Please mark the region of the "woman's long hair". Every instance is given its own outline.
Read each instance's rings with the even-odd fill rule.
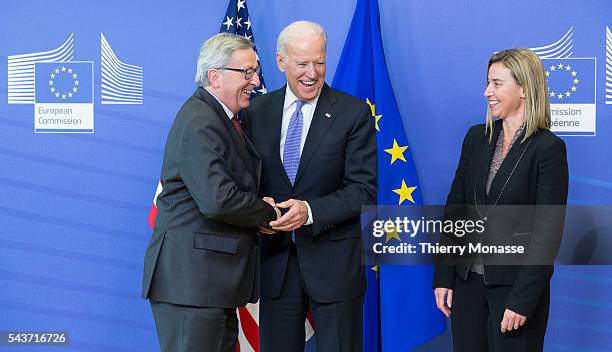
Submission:
[[[551,121],[551,116],[547,82],[544,67],[540,59],[533,51],[523,48],[509,49],[493,54],[489,60],[487,68],[487,75],[492,64],[496,63],[500,63],[510,70],[513,77],[517,84],[522,87],[525,95],[525,131],[521,143],[534,133],[539,129],[550,129]],[[493,128],[493,119],[489,106],[487,110],[485,133],[489,135],[489,141],[492,142]]]

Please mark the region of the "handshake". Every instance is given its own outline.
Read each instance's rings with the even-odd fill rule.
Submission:
[[[280,203],[276,203],[274,199],[270,197],[264,197],[263,200],[264,201],[272,206],[276,212],[277,216],[276,220],[272,221],[266,226],[261,226],[257,229],[260,233],[270,235],[275,233],[278,231],[293,231],[301,227],[308,221],[309,215],[309,209],[307,203],[303,201],[294,199],[290,199]]]

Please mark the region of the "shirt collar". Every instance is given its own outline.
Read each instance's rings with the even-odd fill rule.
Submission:
[[[288,84],[286,86],[285,98],[283,108],[283,110],[285,110],[293,105],[298,99],[293,93],[290,88]],[[320,92],[313,100],[309,101],[304,101],[304,106],[309,105],[316,106],[317,103],[320,95]]]
[[[203,88],[207,91],[219,102],[226,114],[229,119],[232,119],[234,115],[234,113],[222,102],[216,96],[208,87]]]

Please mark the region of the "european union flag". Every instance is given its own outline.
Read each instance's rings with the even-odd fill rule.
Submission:
[[[92,62],[37,62],[35,65],[35,103],[93,103],[93,94],[92,75],[93,69]]]
[[[336,88],[345,91],[366,101],[370,107],[377,131],[378,159],[378,205],[403,205],[422,204],[417,173],[387,71],[380,32],[378,0],[358,0],[355,12],[332,85]],[[427,341],[443,331],[447,322],[437,309],[431,287],[433,268],[429,266],[384,265],[379,268],[366,268],[368,284],[364,305],[364,351],[406,351]],[[373,270],[378,269],[378,278]]]
[[[548,82],[548,91],[551,104],[595,104],[595,68],[596,64],[594,58],[565,58],[563,59],[542,59]]]

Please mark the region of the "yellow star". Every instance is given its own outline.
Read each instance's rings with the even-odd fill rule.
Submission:
[[[51,87],[50,90],[52,93],[55,92],[55,88],[53,87]]]
[[[50,76],[51,79],[55,78],[55,74],[51,73]]]
[[[59,69],[57,67],[55,70],[55,73],[59,73]]]
[[[564,65],[560,63],[559,62],[558,67],[559,69],[563,69],[564,67]]]
[[[371,110],[371,116],[375,118],[375,127],[378,132],[380,132],[379,124],[378,123],[381,118],[382,118],[382,114],[380,115],[376,115],[375,104],[372,104],[369,100],[369,98],[366,98],[366,102],[369,106]]]
[[[570,65],[566,65],[565,67],[567,71],[570,71],[571,70],[571,66]]]
[[[395,227],[390,231],[385,231],[386,233],[385,243],[389,242],[392,238],[394,238],[401,242],[401,239],[398,232],[397,233],[397,229]]]
[[[558,99],[562,99],[563,98],[563,94],[559,94],[557,95]]]
[[[576,87],[574,86],[572,86],[571,89],[574,93],[576,91]]]
[[[375,117],[374,115],[375,121],[375,128],[379,133],[380,131],[379,125],[378,123],[379,121],[382,117],[382,115],[376,115]]]
[[[77,92],[79,90],[75,87],[71,90],[73,90],[73,92]]]
[[[55,96],[58,97],[60,96],[58,91],[57,93],[56,91]]]
[[[568,91],[566,91],[565,94],[566,97],[570,97],[571,95],[572,94]]]
[[[75,80],[74,83],[74,85],[78,86],[79,85],[79,81],[77,80]]]
[[[371,116],[375,116],[375,105],[370,102],[368,97],[367,99],[366,97],[366,102],[370,108],[371,110]]]
[[[400,147],[397,143],[398,142],[394,139],[392,148],[386,149],[384,151],[390,154],[392,158],[391,160],[391,164],[393,164],[397,159],[401,159],[402,161],[406,162],[406,160],[403,154],[404,152],[408,147],[409,146],[404,146]]]
[[[547,77],[550,76],[550,72],[548,71],[547,70],[545,74]]]
[[[63,99],[66,99],[66,95],[64,94],[63,93],[61,98]]]
[[[400,196],[400,198],[398,204],[401,205],[405,200],[409,200],[410,202],[415,203],[413,198],[412,196],[412,192],[417,188],[415,187],[407,187],[405,181],[406,180],[402,180],[402,184],[401,188],[397,189],[395,189],[392,191]]]
[[[68,97],[72,97],[73,96],[72,92],[69,92],[68,95]]]
[[[572,71],[571,74],[572,76],[576,76],[577,74],[577,72],[576,71]]]
[[[556,68],[554,65],[549,67],[550,69],[550,71],[555,71],[556,69]]]
[[[71,76],[73,76],[73,78],[77,78],[77,74],[75,73]]]
[[[62,72],[65,72],[66,70],[67,69],[63,66],[61,69]]]
[[[53,80],[51,80],[47,83],[49,83],[49,85],[53,85]]]
[[[73,68],[69,68],[68,71],[68,73],[72,73],[73,70],[71,69]]]
[[[579,79],[575,79],[574,78],[573,83],[578,84],[579,83]]]
[[[556,94],[553,90],[550,94],[551,97],[555,97]]]

